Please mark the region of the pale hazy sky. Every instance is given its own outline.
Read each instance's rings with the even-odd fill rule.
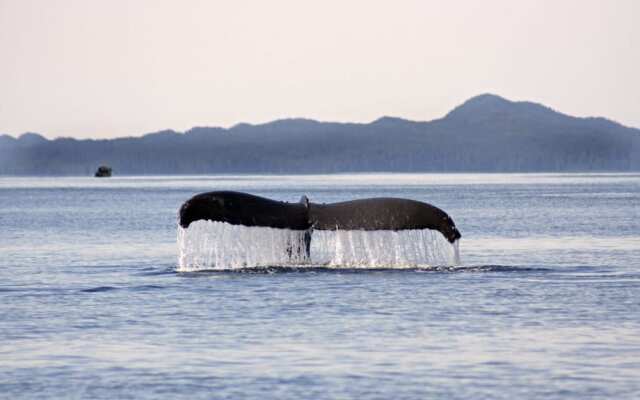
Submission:
[[[258,123],[284,117],[307,117],[321,120],[367,122],[387,114],[421,121],[437,118],[473,95],[490,92],[515,100],[532,100],[576,116],[605,116],[631,126],[640,127],[640,0],[434,1],[327,1],[279,0],[261,1],[182,1],[0,0],[0,132],[16,135],[29,130],[49,136],[97,137],[134,136],[161,129],[186,130],[193,126],[229,126],[239,122]]]

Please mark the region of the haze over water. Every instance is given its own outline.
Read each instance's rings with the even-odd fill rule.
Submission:
[[[8,397],[159,398],[425,398],[636,398],[640,396],[640,174],[410,174],[321,176],[255,176],[88,178],[0,178],[0,393]],[[357,268],[266,269],[238,272],[179,273],[176,213],[180,204],[195,193],[213,190],[239,190],[285,201],[297,201],[303,193],[316,203],[377,196],[403,197],[429,202],[447,211],[461,231],[461,266],[450,268]]]

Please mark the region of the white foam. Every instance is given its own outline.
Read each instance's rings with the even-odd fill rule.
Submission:
[[[200,220],[191,223],[187,229],[178,226],[179,265],[178,271],[190,271],[220,269],[234,269],[252,267],[294,265],[308,263],[304,240],[305,231],[259,227],[248,227],[213,221]]]
[[[453,265],[461,265],[460,248],[460,243],[459,238],[457,241],[456,239],[452,245],[454,250],[454,256]]]
[[[460,265],[458,241],[452,246],[439,232],[430,230],[378,231],[312,231],[310,260],[306,253],[304,239],[305,231],[259,227],[248,227],[218,222],[200,220],[193,222],[186,230],[178,226],[179,271],[220,270],[267,266],[318,266],[358,268],[403,268]]]
[[[311,243],[311,257],[314,263],[324,264],[337,267],[364,268],[393,268],[438,266],[459,264],[459,257],[454,246],[451,246],[439,232],[427,229],[423,230],[381,231],[314,231]]]

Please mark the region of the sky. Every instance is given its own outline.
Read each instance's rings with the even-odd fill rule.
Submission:
[[[385,115],[417,120],[435,120],[476,94],[493,93],[510,99],[535,101],[575,116],[604,116],[628,126],[640,127],[640,1],[634,0],[441,0],[338,1],[272,0],[268,1],[54,0],[0,0],[0,133],[16,136],[26,131],[42,133],[45,137],[103,138],[138,135],[165,129],[184,131],[194,126],[231,126],[239,122],[260,123],[282,118],[302,117],[326,121],[368,122]]]

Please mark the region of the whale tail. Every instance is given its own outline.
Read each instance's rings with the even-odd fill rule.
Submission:
[[[291,203],[269,199],[245,193],[226,191],[216,191],[195,195],[184,203],[179,210],[179,221],[180,265],[189,268],[193,265],[218,266],[225,268],[231,266],[295,264],[311,262],[311,239],[315,235],[318,246],[313,246],[320,260],[327,252],[334,255],[327,258],[343,265],[362,262],[363,258],[375,264],[418,263],[428,260],[452,259],[446,254],[450,247],[442,254],[439,242],[443,242],[442,237],[452,244],[455,252],[453,263],[459,264],[457,241],[461,236],[452,219],[442,210],[429,204],[414,200],[395,198],[372,198],[325,204],[311,203],[305,195],[299,201]],[[397,231],[406,231],[402,245],[396,244]],[[265,232],[251,227],[274,228],[267,233],[268,240],[264,240]],[[191,228],[191,222],[204,221]],[[242,240],[239,235],[246,236],[246,240]]]
[[[311,240],[313,230],[326,231],[347,230],[370,231],[393,231],[430,229],[438,231],[453,245],[461,236],[452,219],[442,210],[432,205],[419,201],[397,198],[372,198],[325,204],[310,203],[308,197],[303,195],[297,203],[288,203],[269,199],[245,193],[228,191],[218,191],[198,194],[185,202],[179,210],[179,225],[186,230],[193,221],[206,220],[234,225],[265,227],[297,231],[304,235],[302,244],[291,244],[286,251],[289,256],[304,253],[310,258]]]

